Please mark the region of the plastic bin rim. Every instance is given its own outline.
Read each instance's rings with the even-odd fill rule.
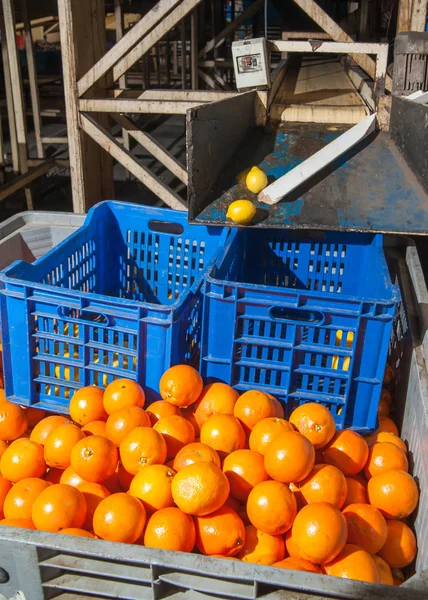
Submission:
[[[158,304],[90,292],[85,292],[85,297],[89,299],[123,305],[154,310],[167,313],[176,310],[189,295],[196,292],[202,284],[208,270],[214,263],[217,256],[213,256],[201,271],[199,280],[195,280],[192,286],[183,290],[175,301],[170,304]],[[33,265],[37,265],[70,240],[70,238],[78,234],[81,228],[88,224],[94,216],[95,212],[105,205],[120,209],[144,210],[159,218],[164,218],[166,214],[174,214],[174,220],[184,221],[188,225],[187,214],[183,211],[177,211],[172,209],[133,204],[124,202],[107,200],[94,205],[89,211],[83,224],[67,238],[58,244],[45,255],[34,261]],[[0,281],[6,284],[26,286],[42,291],[48,291],[56,294],[76,296],[81,299],[82,291],[29,281],[8,275],[17,265],[26,261],[16,260],[0,273]],[[223,228],[218,237],[219,242],[223,241],[226,245],[227,239],[231,232],[230,228]],[[5,294],[8,290],[0,290],[0,293]]]
[[[213,277],[211,272],[222,263],[230,249],[235,237],[238,233],[237,228],[233,228],[223,248],[207,269],[205,276],[205,282],[215,285],[220,285],[233,288],[244,287],[253,290],[259,290],[277,292],[286,290],[290,290],[293,294],[313,298],[317,297],[321,294],[328,299],[343,300],[388,304],[394,304],[400,301],[401,297],[399,286],[393,283],[390,278],[387,264],[384,255],[383,247],[377,248],[382,252],[381,257],[383,261],[382,270],[388,277],[390,282],[391,298],[373,298],[365,296],[361,297],[348,294],[339,294],[332,292],[324,291],[302,290],[291,288],[276,288],[272,286],[241,282],[233,282]],[[372,234],[379,238],[383,238],[383,234]],[[205,285],[202,292],[206,293]]]

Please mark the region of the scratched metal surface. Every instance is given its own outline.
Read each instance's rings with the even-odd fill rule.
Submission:
[[[252,226],[263,228],[288,228],[369,231],[422,234],[428,233],[428,196],[388,134],[382,132],[374,134],[343,156],[320,174],[275,206],[270,207],[257,202],[256,195],[249,192],[238,174],[256,162],[272,181],[286,173],[342,133],[345,128],[303,124],[285,124],[277,131],[270,130],[253,132],[242,146],[233,163],[217,184],[217,199],[200,212],[194,222],[208,224],[233,225],[226,217],[227,207],[234,199],[245,198],[253,200],[258,210]]]

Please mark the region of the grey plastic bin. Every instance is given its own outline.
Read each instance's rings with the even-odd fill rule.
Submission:
[[[402,426],[402,436],[408,443],[413,473],[421,489],[420,500],[414,523],[419,547],[413,575],[405,584],[398,588],[266,567],[190,554],[162,551],[147,548],[6,527],[0,529],[0,594],[11,599],[20,590],[26,600],[38,600],[54,598],[61,600],[99,600],[103,599],[136,600],[169,598],[175,600],[200,600],[226,598],[280,600],[304,600],[326,598],[357,600],[420,600],[428,598],[428,379],[423,347],[420,343],[424,336],[427,322],[423,304],[428,296],[421,274],[416,248],[411,247],[389,250],[393,274],[400,286],[404,303],[395,328],[390,350],[390,359],[398,371],[396,398],[397,419]]]

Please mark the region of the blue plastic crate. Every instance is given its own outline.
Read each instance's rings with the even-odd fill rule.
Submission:
[[[376,427],[377,410],[393,321],[400,296],[399,289],[392,284],[382,248],[382,235],[347,233],[308,234],[279,230],[245,229],[232,233],[227,245],[206,277],[204,287],[204,315],[200,367],[202,376],[209,380],[222,380],[241,390],[260,389],[276,396],[284,402],[288,414],[298,405],[308,402],[319,402],[331,410],[339,428],[350,427],[366,433]]]
[[[104,387],[114,379],[125,377],[138,381],[143,385],[150,400],[158,396],[158,385],[162,373],[172,365],[184,362],[198,366],[202,323],[202,302],[201,287],[204,273],[225,243],[229,232],[220,228],[188,225],[186,213],[115,202],[103,202],[90,210],[83,226],[34,264],[16,261],[0,275],[5,287],[1,297],[1,312],[3,328],[3,355],[6,378],[6,395],[10,400],[65,412],[74,389],[93,384]]]

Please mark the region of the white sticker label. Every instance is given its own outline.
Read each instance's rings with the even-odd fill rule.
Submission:
[[[262,69],[262,55],[259,53],[255,54],[237,57],[237,61],[238,73],[251,73],[263,70]]]

